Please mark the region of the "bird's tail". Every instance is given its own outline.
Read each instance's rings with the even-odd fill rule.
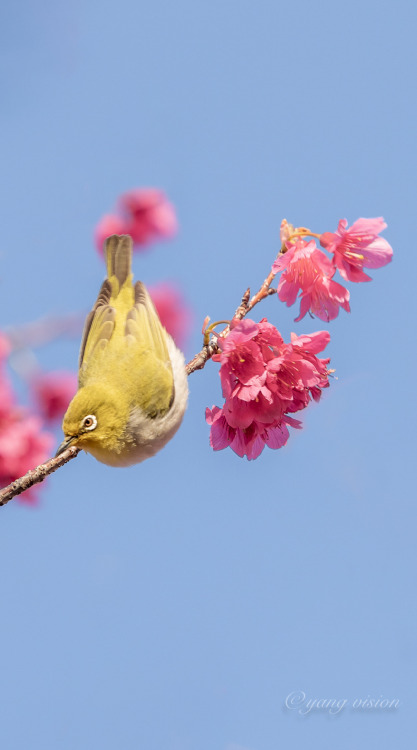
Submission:
[[[115,276],[118,282],[120,289],[129,277],[131,273],[132,243],[132,238],[128,235],[115,235],[110,236],[106,241],[105,246],[105,254],[108,278]]]

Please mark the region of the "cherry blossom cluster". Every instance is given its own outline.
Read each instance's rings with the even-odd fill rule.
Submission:
[[[364,267],[375,269],[387,264],[392,259],[393,251],[388,242],[379,235],[387,226],[382,218],[368,219],[360,218],[348,229],[346,220],[340,220],[337,231],[317,235],[304,228],[295,229],[284,220],[281,225],[282,250],[271,268],[274,274],[281,272],[278,288],[278,298],[288,306],[294,305],[298,295],[300,302],[300,312],[296,322],[303,318],[308,311],[327,322],[337,317],[340,307],[350,313],[350,292],[333,278],[337,270],[345,281],[360,282],[372,280],[363,270]],[[307,241],[308,236],[319,237],[320,244],[331,254],[331,258],[318,248],[314,239]]]
[[[232,325],[230,332],[225,338],[217,337],[220,353],[212,357],[221,363],[220,376],[225,403],[221,409],[217,406],[206,410],[206,420],[211,425],[210,443],[215,451],[230,446],[239,456],[254,459],[258,457],[266,445],[276,450],[286,444],[289,436],[288,426],[299,429],[302,423],[290,415],[306,408],[312,399],[319,401],[322,389],[329,386],[329,359],[320,359],[316,355],[324,349],[330,340],[330,334],[326,331],[320,331],[310,335],[298,336],[292,333],[291,342],[286,344],[278,330],[264,318],[258,324],[247,318]]]
[[[224,403],[221,408],[216,406],[206,410],[206,420],[210,426],[210,443],[214,450],[221,450],[228,446],[241,457],[245,456],[250,460],[258,457],[266,445],[276,450],[286,444],[289,436],[288,426],[300,429],[301,422],[289,415],[302,411],[312,400],[319,401],[323,389],[329,385],[328,359],[320,359],[316,355],[324,350],[331,337],[326,330],[302,336],[291,335],[291,343],[285,344],[279,331],[264,318],[259,324],[246,318],[240,321],[232,320],[230,327],[222,334],[214,336],[220,352],[212,357],[221,363],[220,374]],[[372,280],[364,273],[363,268],[379,268],[391,260],[393,251],[387,241],[378,235],[387,226],[382,218],[357,220],[348,230],[346,220],[341,220],[335,233],[314,234],[304,227],[295,228],[284,220],[281,225],[281,250],[264,285],[267,292],[275,274],[281,273],[277,290],[279,299],[289,306],[300,298],[300,311],[297,322],[308,312],[327,322],[336,318],[341,307],[349,312],[349,291],[333,279],[337,269],[344,280],[358,282]],[[308,237],[318,238],[331,257],[318,248],[314,239]]]

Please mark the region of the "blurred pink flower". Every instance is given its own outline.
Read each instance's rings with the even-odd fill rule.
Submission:
[[[127,217],[130,228],[129,232],[132,237],[134,244],[143,246],[163,238],[169,238],[176,234],[178,225],[174,207],[168,200],[163,191],[153,188],[141,188],[128,191],[119,199],[119,204],[123,214]]]
[[[376,268],[382,267],[392,260],[393,250],[387,241],[378,235],[387,227],[383,217],[371,219],[360,218],[347,230],[347,219],[340,220],[336,233],[327,232],[321,235],[320,244],[330,252],[334,253],[333,262],[338,269],[342,277],[346,280],[357,282],[364,282],[372,279],[362,271],[363,267]]]
[[[184,348],[191,325],[192,315],[191,311],[187,306],[181,291],[171,283],[167,282],[163,282],[149,288],[149,292],[154,303],[162,324],[174,339],[176,343],[180,348]]]
[[[2,421],[9,413],[14,404],[14,396],[10,382],[3,372],[0,372],[0,431],[1,427]]]
[[[328,359],[319,359],[315,355],[327,345],[331,335],[324,331],[301,337],[293,336],[290,344],[285,344],[278,330],[264,319],[257,323],[246,318],[233,327],[225,338],[217,337],[221,352],[212,358],[221,363],[220,375],[225,402],[223,408],[214,407],[206,412],[206,419],[211,426],[211,445],[217,450],[230,445],[234,451],[249,458],[256,458],[266,445],[273,448],[278,448],[285,444],[289,435],[287,425],[299,428],[301,423],[287,416],[306,407],[312,398],[318,401],[323,387],[328,387]]]
[[[22,408],[17,407],[15,397],[10,380],[3,367],[4,361],[10,350],[9,344],[6,337],[0,333],[0,486],[4,487],[33,468],[47,459],[55,441],[53,435],[42,431],[43,426],[41,418],[32,415]],[[33,503],[36,499],[36,490],[30,489],[18,497],[20,501]]]
[[[5,372],[4,367],[5,361],[10,351],[10,347],[8,339],[0,332],[0,430],[2,421],[10,411],[14,404],[14,396],[11,384],[6,372]]]
[[[0,365],[3,363],[10,353],[11,348],[9,340],[4,334],[0,332]]]
[[[37,376],[32,383],[32,389],[37,405],[42,416],[46,422],[53,422],[62,418],[70,402],[77,390],[77,377],[73,372],[47,372]]]
[[[113,234],[131,234],[131,224],[128,219],[109,214],[102,217],[96,226],[95,231],[95,240],[98,251],[102,254],[104,253],[104,244],[106,239]]]
[[[14,408],[0,422],[0,486],[5,486],[46,460],[49,456],[55,442],[53,435],[42,431],[42,422],[40,418],[28,414],[22,410]],[[19,500],[33,504],[36,500],[36,492],[32,488],[19,496]]]
[[[125,193],[117,200],[120,213],[104,215],[95,228],[95,241],[99,252],[103,253],[105,239],[113,234],[127,234],[132,237],[134,249],[141,249],[153,242],[174,236],[179,228],[174,207],[168,200],[164,192],[155,188],[136,188]]]
[[[2,420],[9,414],[10,410],[14,404],[14,396],[11,384],[9,379],[4,373],[0,371],[0,431],[1,429]]]

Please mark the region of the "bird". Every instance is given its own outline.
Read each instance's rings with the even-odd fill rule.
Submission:
[[[114,235],[107,238],[104,250],[108,275],[100,289],[96,303],[86,319],[80,347],[78,383],[78,390],[69,405],[62,424],[64,439],[57,451],[57,456],[72,445],[89,453],[102,463],[116,467],[124,467],[139,463],[157,453],[174,436],[182,421],[188,401],[188,385],[184,357],[161,323],[146,286],[140,280],[134,284],[131,270],[132,240],[130,235]]]

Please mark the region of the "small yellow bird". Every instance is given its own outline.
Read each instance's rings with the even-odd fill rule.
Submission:
[[[86,319],[81,345],[79,363],[79,388],[65,415],[62,426],[65,437],[56,455],[73,445],[90,453],[98,460],[108,465],[120,467],[138,463],[155,454],[171,439],[180,425],[187,405],[188,387],[184,358],[161,323],[146,287],[139,281],[133,286],[131,269],[132,241],[129,235],[113,235],[106,240],[105,249],[107,268],[107,278],[103,283],[94,307]]]

